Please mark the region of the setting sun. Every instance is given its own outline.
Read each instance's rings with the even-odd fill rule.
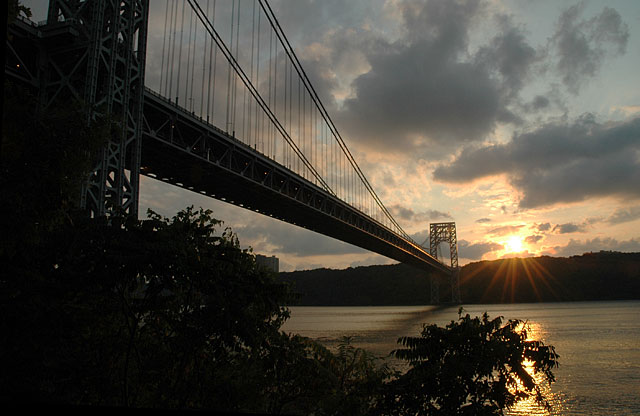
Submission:
[[[523,249],[523,242],[521,237],[519,236],[510,236],[504,243],[504,249],[505,253],[517,253],[522,251]]]

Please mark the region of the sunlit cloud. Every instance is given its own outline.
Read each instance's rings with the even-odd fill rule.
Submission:
[[[481,242],[471,243],[463,239],[458,241],[458,245],[459,257],[472,260],[479,260],[483,258],[485,254],[498,251],[504,247],[502,245],[494,242]]]
[[[516,135],[510,143],[480,148],[468,146],[451,164],[443,164],[434,171],[434,179],[445,182],[464,183],[499,174],[506,174],[510,184],[523,195],[518,203],[521,208],[534,208],[569,202],[578,202],[593,198],[609,196],[621,198],[640,198],[640,160],[637,155],[640,150],[640,118],[620,123],[598,123],[592,115],[587,115],[571,123],[555,123],[542,126],[532,132]]]
[[[519,232],[526,225],[522,224],[516,225],[507,225],[493,228],[487,231],[487,234],[494,236],[502,236],[514,234]]]

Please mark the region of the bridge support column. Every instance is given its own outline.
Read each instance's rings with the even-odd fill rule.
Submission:
[[[144,77],[149,0],[90,0],[82,2],[75,0],[50,0],[47,25],[50,31],[60,27],[68,28],[63,41],[50,43],[46,48],[46,61],[41,89],[41,104],[44,109],[55,103],[64,105],[65,100],[72,99],[82,101],[90,110],[89,119],[108,114],[121,125],[117,134],[113,134],[96,161],[96,167],[82,190],[80,205],[93,217],[107,215],[115,211],[136,215],[138,210],[140,159],[143,117]]]
[[[430,281],[430,290],[431,288],[430,295],[430,303],[435,305],[440,303],[439,286],[439,280],[437,277],[431,276]]]
[[[460,284],[459,279],[460,272],[460,268],[458,267],[452,270],[450,281],[451,281],[451,302],[454,304],[461,304]]]
[[[430,246],[429,250],[431,255],[437,259],[439,245],[444,242],[449,244],[451,265],[450,285],[451,291],[451,302],[455,304],[461,303],[459,276],[460,270],[458,263],[457,240],[455,222],[446,222],[444,223],[431,223],[429,236]],[[437,278],[432,276],[431,281],[431,303],[435,304],[439,303],[439,292]]]

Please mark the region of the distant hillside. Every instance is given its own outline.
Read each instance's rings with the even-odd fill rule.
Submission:
[[[640,253],[599,252],[563,258],[545,256],[533,258],[486,261],[471,263],[461,269],[461,295],[464,303],[504,303],[640,299]],[[299,305],[407,305],[428,304],[430,300],[430,279],[425,272],[403,264],[350,268],[342,270],[321,269],[280,273],[280,280],[292,283],[295,291],[301,294]],[[443,301],[448,297],[448,286],[441,285],[440,291]]]

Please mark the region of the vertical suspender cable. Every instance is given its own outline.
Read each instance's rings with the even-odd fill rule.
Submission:
[[[187,47],[187,64],[185,80],[185,104],[184,108],[189,109],[189,94],[188,96],[189,90],[190,73],[191,57],[191,50],[192,42],[191,35],[192,37],[193,16],[193,12],[190,13],[190,18],[189,33]]]
[[[259,92],[251,82],[229,49],[228,49],[211,23],[203,12],[196,0],[188,0],[191,6],[207,29],[209,33],[220,47],[225,57],[233,68],[236,74],[250,91],[252,95],[259,103],[264,112],[269,118],[283,138],[289,145],[292,150],[299,156],[321,183],[327,192],[333,193],[324,180],[319,175],[317,171],[313,168],[304,154],[300,150],[273,112],[266,104]]]
[[[273,45],[273,30],[269,31],[270,37],[270,41],[269,50],[270,54],[269,61],[269,76],[268,80],[269,96],[269,108],[275,108],[271,101],[272,97],[272,73],[273,51],[272,47]],[[269,136],[268,138],[269,142],[268,144],[269,148],[269,156],[275,160],[275,153],[271,146],[271,131],[273,127],[271,124],[268,124]]]
[[[212,87],[211,108],[212,120],[215,116],[215,105],[216,101],[215,96],[216,88],[217,72],[216,74],[217,67],[217,63],[218,47],[217,43],[214,47],[214,43],[212,40],[210,48],[213,47],[213,83]],[[216,13],[216,6],[217,0],[214,0],[213,5],[213,9],[212,22],[215,23]],[[211,71],[210,76],[211,78]],[[211,53],[210,56],[211,59]]]
[[[201,94],[200,118],[204,118],[204,100],[205,92],[204,94],[205,83],[205,79],[206,65],[208,49],[208,36],[204,36],[204,54],[202,64],[202,72]],[[210,0],[207,0],[206,13],[209,14]],[[210,92],[207,88],[207,94]],[[208,120],[208,113],[207,115],[207,122]]]
[[[238,82],[237,75],[234,75],[232,84],[233,90],[232,124],[233,126],[233,136],[235,137],[236,118],[237,102],[237,86]],[[241,0],[238,0],[238,4],[236,10],[237,11],[236,16],[237,20],[236,25],[236,40],[235,38],[236,48],[234,59],[239,62],[239,38],[240,16],[240,12]]]
[[[230,119],[231,93],[232,95],[231,86],[231,73],[232,69],[231,64],[228,65],[227,94],[227,98],[226,121],[226,129],[229,134],[230,123]],[[231,51],[233,51],[233,44],[235,8],[235,0],[233,0],[232,5],[231,28],[230,39]]]
[[[288,89],[288,73],[287,66],[285,60],[284,65],[285,74],[284,72],[284,127],[289,133],[290,129],[290,126],[288,126],[287,110],[288,110],[287,104],[288,94],[287,87]],[[286,158],[286,149],[283,145],[283,158],[285,161],[284,166],[290,167],[288,164],[288,158]],[[277,49],[277,39],[276,41],[276,51]]]
[[[243,142],[244,140],[247,145],[250,145],[250,142],[249,142],[247,137],[245,137],[245,133],[246,111],[246,91],[247,93],[246,87],[243,91],[242,113],[242,130],[241,135]],[[236,57],[239,61],[239,58],[237,54]],[[251,82],[253,82],[252,78],[250,78]],[[239,44],[239,37],[237,43]],[[239,29],[239,24],[238,26],[238,31]],[[240,16],[240,13],[237,14]]]
[[[171,55],[169,60],[168,65],[170,65],[170,70],[168,69],[169,74],[168,79],[169,79],[168,92],[168,97],[170,101],[172,99],[173,91],[173,75],[175,63],[175,52],[176,46],[175,46],[177,35],[176,30],[177,32],[178,1],[173,3],[172,14],[172,19],[173,23],[172,25],[173,31],[172,42],[170,42],[171,50]]]
[[[197,41],[197,21],[194,28],[193,49],[192,57],[191,76],[191,89],[190,93],[191,99],[191,111],[194,112],[194,107],[195,107],[193,97],[194,86],[195,80],[195,67],[196,61]],[[192,15],[193,17],[193,10]]]
[[[165,17],[163,37],[163,43],[161,59],[160,83],[159,93],[167,95],[163,90],[163,80],[164,70],[165,54],[165,50],[167,35],[167,22],[169,14],[168,9],[169,11],[169,0],[166,0]]]
[[[274,66],[273,92],[274,96],[274,101],[273,105],[277,116],[278,110],[278,97],[277,93],[278,73],[278,45],[277,38],[275,43],[274,41],[274,53],[275,57]],[[277,136],[277,133],[274,129],[274,160],[276,160],[277,144],[276,140]],[[284,159],[283,157],[282,164],[285,165]]]
[[[252,27],[251,50],[250,68],[251,66],[250,74],[250,78],[253,83],[254,79],[254,55],[255,51],[254,47],[255,35],[255,0],[253,2]],[[252,108],[251,101],[248,105],[249,114],[248,121],[248,134],[251,141],[252,132],[253,132],[251,123],[252,119]],[[254,150],[257,149],[257,137],[253,137]]]
[[[257,46],[256,73],[256,85],[260,88],[260,50],[261,28],[260,24],[261,24],[260,10],[258,10],[258,26],[257,33],[258,31]],[[258,105],[259,104],[255,103],[256,109],[255,107],[256,118],[255,122],[256,126],[256,142],[260,136],[260,145],[261,153],[265,154],[264,147],[264,132],[258,122],[258,118],[263,119],[258,111]],[[255,8],[255,0],[254,1],[254,10]]]
[[[178,69],[176,87],[177,87],[176,94],[176,104],[179,105],[179,87],[181,72],[181,61],[183,42],[184,16],[186,0],[183,0],[182,14],[181,16],[180,39],[179,51],[178,62]]]

